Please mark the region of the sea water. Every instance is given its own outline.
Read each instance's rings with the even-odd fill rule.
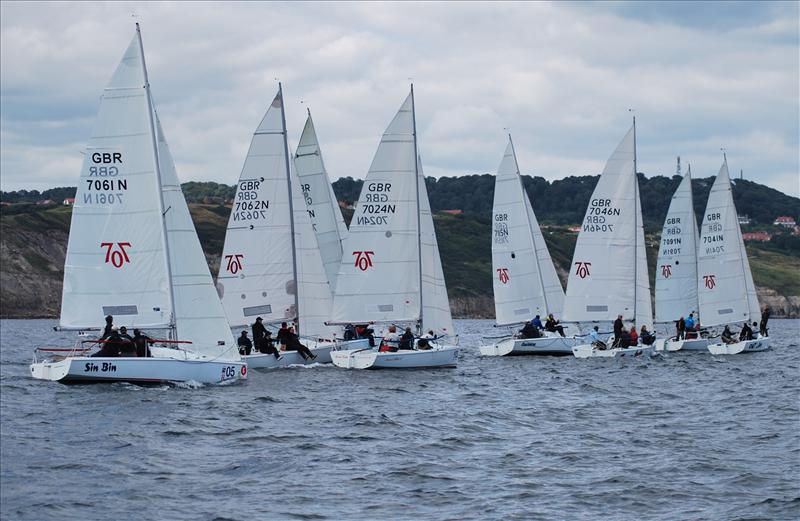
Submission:
[[[53,332],[51,320],[3,320],[0,325],[2,371],[0,378],[0,518],[11,520],[116,520],[405,519],[502,520],[577,519],[775,520],[800,518],[800,320],[772,320],[772,350],[719,358],[700,352],[663,354],[653,358],[587,359],[538,357],[482,358],[477,355],[482,334],[497,334],[490,321],[456,320],[462,348],[458,368],[421,371],[349,371],[327,366],[251,371],[246,383],[223,386],[161,386],[145,388],[125,384],[68,386],[31,379],[28,366],[36,345],[71,345],[73,334]]]

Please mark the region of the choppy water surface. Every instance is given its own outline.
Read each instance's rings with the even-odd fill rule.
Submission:
[[[143,388],[123,384],[69,387],[30,379],[27,366],[33,345],[64,343],[72,335],[52,332],[53,321],[1,321],[2,369],[0,392],[2,477],[0,517],[11,520],[162,519],[521,519],[723,519],[800,519],[800,341],[800,321],[773,321],[773,350],[718,359],[702,353],[674,353],[653,359],[481,358],[476,353],[481,333],[492,333],[489,321],[457,321],[463,347],[458,369],[430,371],[346,371],[330,367],[282,369],[264,373],[252,371],[246,384],[194,389],[168,386]]]

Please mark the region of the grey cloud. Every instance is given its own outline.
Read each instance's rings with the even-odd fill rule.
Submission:
[[[251,133],[277,89],[275,78],[283,80],[290,134],[297,141],[308,106],[312,109],[330,175],[364,176],[382,131],[407,93],[409,77],[416,84],[420,146],[427,176],[493,172],[505,148],[505,126],[512,130],[523,171],[551,178],[596,173],[630,124],[629,106],[639,117],[640,168],[649,174],[673,172],[675,155],[691,158],[697,175],[713,175],[720,165],[719,146],[728,146],[732,169],[787,191],[797,191],[790,174],[798,171],[798,21],[795,7],[702,4],[693,12],[682,7],[634,4],[458,3],[252,3],[33,4],[2,3],[2,189],[74,184],[78,172],[56,158],[87,138],[102,89],[132,35],[131,11],[140,14],[154,96],[181,178],[232,183],[239,172]],[[46,170],[28,159],[49,157]],[[698,22],[716,17],[725,24]]]

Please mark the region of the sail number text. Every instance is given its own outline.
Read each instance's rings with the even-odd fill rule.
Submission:
[[[94,179],[86,179],[86,190],[83,194],[83,204],[88,205],[122,204],[124,192],[128,190],[127,179],[108,179],[114,178],[120,174],[120,167],[123,161],[121,152],[96,152],[91,154],[91,165],[88,169],[88,177]]]
[[[359,207],[358,211],[361,215],[356,216],[358,225],[388,225],[390,215],[396,214],[396,204],[387,204],[390,201],[391,183],[377,182],[370,182],[366,187],[366,191],[363,201],[359,203]]]
[[[269,200],[262,200],[259,195],[261,180],[245,180],[239,182],[233,209],[233,221],[260,220],[265,220],[267,217],[267,211],[269,208]]]
[[[608,223],[608,217],[619,217],[621,212],[619,208],[612,206],[612,199],[596,199],[591,200],[583,226],[583,232],[613,232],[614,223]]]
[[[720,212],[706,214],[705,219],[707,223],[704,228],[704,232],[701,238],[701,244],[704,250],[704,255],[724,253],[724,225],[720,222],[722,217]]]

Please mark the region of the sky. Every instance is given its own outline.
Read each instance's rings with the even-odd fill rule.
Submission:
[[[310,107],[330,178],[365,176],[382,134],[414,82],[420,150],[426,175],[435,177],[495,173],[511,131],[522,173],[553,180],[572,175],[598,174],[636,115],[639,170],[647,175],[673,175],[678,154],[696,178],[717,175],[725,148],[732,173],[800,196],[800,10],[798,2],[600,2],[285,3],[5,2],[0,3],[0,189],[39,189],[75,185],[102,91],[134,34],[134,21],[140,21],[152,92],[181,180],[236,183],[252,134],[277,91],[277,79],[283,83],[290,144],[296,144]]]

